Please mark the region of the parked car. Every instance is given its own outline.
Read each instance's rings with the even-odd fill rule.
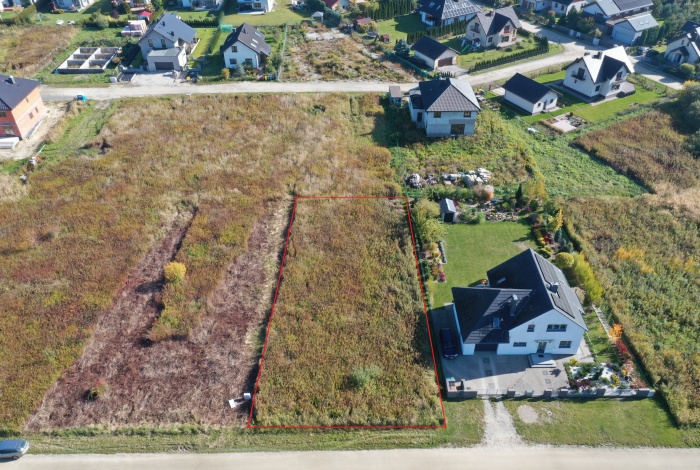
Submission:
[[[26,440],[5,440],[0,442],[0,459],[10,459],[17,460],[28,451],[29,447],[29,442]]]
[[[659,55],[661,53],[657,50],[653,49],[649,49],[646,53],[645,55],[648,57],[655,57]]]
[[[448,359],[455,359],[458,355],[455,346],[451,329],[447,328],[440,329],[440,337],[442,345],[442,349],[444,357]]]

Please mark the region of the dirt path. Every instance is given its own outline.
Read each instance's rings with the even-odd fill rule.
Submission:
[[[510,415],[501,400],[498,400],[493,403],[489,400],[483,400],[485,416],[484,415],[485,426],[484,437],[481,444],[486,447],[507,448],[524,446],[522,439],[517,433]]]
[[[76,427],[98,424],[112,426],[126,425],[187,423],[229,425],[245,423],[248,411],[243,407],[231,410],[227,400],[241,397],[244,391],[251,391],[257,371],[257,335],[263,324],[269,307],[289,201],[281,200],[270,204],[252,231],[247,252],[230,265],[219,288],[211,298],[204,319],[187,340],[151,344],[147,337],[148,329],[158,314],[157,295],[162,290],[162,269],[175,255],[188,227],[189,217],[181,218],[161,241],[157,243],[129,275],[113,306],[103,313],[89,344],[78,361],[68,369],[48,393],[38,411],[27,421],[26,428],[33,431],[65,427]],[[110,388],[104,397],[93,401],[86,400],[86,391],[102,379]]]

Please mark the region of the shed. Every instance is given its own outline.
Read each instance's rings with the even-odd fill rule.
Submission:
[[[505,91],[504,100],[513,105],[528,112],[533,115],[542,112],[546,112],[551,110],[556,107],[558,95],[552,90],[546,86],[535,81],[519,73],[517,73],[502,86]]]
[[[384,43],[390,43],[390,35],[388,34],[382,34],[380,37],[380,41]]]
[[[138,14],[138,19],[140,20],[144,20],[150,23],[152,17],[152,13],[145,10]]]
[[[424,62],[429,69],[434,70],[440,67],[447,66],[455,64],[458,53],[457,51],[447,46],[428,36],[424,36],[417,41],[411,48],[414,52],[414,57]]]
[[[389,90],[388,94],[391,104],[399,106],[401,105],[402,101],[403,94],[402,94],[400,86],[396,85],[389,86]]]
[[[442,222],[447,223],[454,223],[456,220],[456,214],[457,212],[453,200],[444,198],[439,201]]]

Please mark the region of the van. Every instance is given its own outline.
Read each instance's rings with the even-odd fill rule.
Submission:
[[[452,334],[451,329],[447,328],[440,329],[440,337],[442,345],[442,351],[445,358],[450,359],[455,359],[458,355],[454,343]]]

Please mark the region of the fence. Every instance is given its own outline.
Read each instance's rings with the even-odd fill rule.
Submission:
[[[542,391],[528,390],[502,389],[471,389],[465,386],[466,381],[453,381],[447,381],[447,398],[482,398],[486,397],[493,398],[560,398],[583,399],[614,398],[634,398],[639,399],[655,397],[655,390],[647,388],[617,390],[613,390],[602,388],[589,391],[580,392],[575,389],[546,389]]]

